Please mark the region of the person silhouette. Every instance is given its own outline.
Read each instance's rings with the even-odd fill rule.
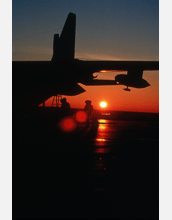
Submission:
[[[66,116],[70,115],[70,105],[66,100],[66,98],[62,98],[64,99],[61,99],[62,106],[61,104],[61,110],[62,116]]]
[[[88,115],[88,117],[89,119],[93,110],[93,106],[91,104],[91,100],[86,100],[85,102],[86,104],[84,108],[84,110]]]

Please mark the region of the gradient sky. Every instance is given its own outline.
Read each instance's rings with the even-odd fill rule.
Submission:
[[[53,0],[49,1],[41,0],[12,0],[12,29],[13,43],[12,47],[13,51],[13,60],[51,60],[53,49],[53,37],[54,33],[61,33],[65,21],[69,12],[76,13],[76,36],[75,57],[79,59],[88,60],[134,60],[159,61],[159,1],[155,0],[94,0],[90,1],[86,0]],[[71,107],[84,107],[85,99],[91,99],[95,109],[100,109],[99,104],[101,100],[107,101],[108,105],[107,109],[127,111],[152,112],[159,112],[159,71],[144,71],[143,78],[147,80],[152,86],[144,89],[139,89],[131,88],[131,92],[124,91],[125,86],[99,86],[97,87],[80,85],[87,91],[83,94],[73,97],[67,96],[67,100],[71,103]],[[110,79],[114,79],[116,73],[101,73],[97,78]],[[51,105],[53,99],[50,99],[45,105]]]

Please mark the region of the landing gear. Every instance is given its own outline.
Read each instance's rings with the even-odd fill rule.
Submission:
[[[124,88],[125,91],[131,91],[128,87],[127,85],[127,88]]]
[[[53,96],[53,99],[51,107],[61,107],[61,102],[60,102],[62,98],[62,95],[58,94],[55,96]]]

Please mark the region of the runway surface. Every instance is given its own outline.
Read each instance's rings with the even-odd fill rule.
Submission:
[[[118,120],[103,118],[99,118],[90,122],[87,126],[79,125],[77,131],[65,133],[60,131],[58,125],[57,121],[51,122],[46,118],[37,118],[29,117],[17,117],[13,119],[13,215],[13,219],[158,219],[159,211],[159,131],[158,122],[146,121],[134,121]]]

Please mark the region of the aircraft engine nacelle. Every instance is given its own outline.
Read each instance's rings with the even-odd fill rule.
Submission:
[[[124,74],[118,74],[120,75],[116,75],[115,78],[115,82],[120,85],[124,85],[128,87],[129,85],[129,87],[140,88],[144,88],[150,86],[150,84],[145,80],[144,79],[132,76],[132,77],[128,75]]]

